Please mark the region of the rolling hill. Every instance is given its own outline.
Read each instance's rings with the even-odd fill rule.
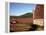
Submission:
[[[31,13],[26,13],[26,14],[19,16],[15,16],[18,18],[33,18],[33,14]]]

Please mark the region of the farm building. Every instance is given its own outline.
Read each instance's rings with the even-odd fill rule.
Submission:
[[[39,25],[40,26],[39,29],[43,30],[44,28],[44,5],[43,4],[40,4],[36,5],[35,11],[33,13],[33,24]]]
[[[36,6],[35,10],[33,14],[34,24],[37,24],[43,26],[43,22],[44,16],[44,6],[45,5],[40,4],[36,5]]]

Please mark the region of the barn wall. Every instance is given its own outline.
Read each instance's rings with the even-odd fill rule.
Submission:
[[[44,5],[40,4],[39,4],[37,5],[36,6],[36,10],[35,8],[34,17],[35,15],[34,19],[43,19],[44,17]]]
[[[44,6],[45,5],[40,4],[36,5],[36,8],[34,12],[33,11],[33,16],[34,18],[33,17],[34,21],[33,19],[34,24],[36,24],[42,26],[44,25]]]
[[[33,23],[33,18],[17,18],[16,21],[18,21],[20,23]]]
[[[43,21],[45,20],[41,19],[35,19],[34,22],[34,24],[42,26],[45,24],[43,24],[44,22]]]

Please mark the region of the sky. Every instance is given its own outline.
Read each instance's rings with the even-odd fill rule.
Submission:
[[[32,4],[24,3],[10,3],[10,16],[18,16],[22,15],[26,13],[32,13],[33,10],[36,6],[36,4]]]

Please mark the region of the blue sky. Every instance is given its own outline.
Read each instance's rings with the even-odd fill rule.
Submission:
[[[10,3],[10,15],[13,16],[18,16],[22,15],[26,13],[32,13],[33,10],[36,6],[36,4],[32,4],[22,3]]]

